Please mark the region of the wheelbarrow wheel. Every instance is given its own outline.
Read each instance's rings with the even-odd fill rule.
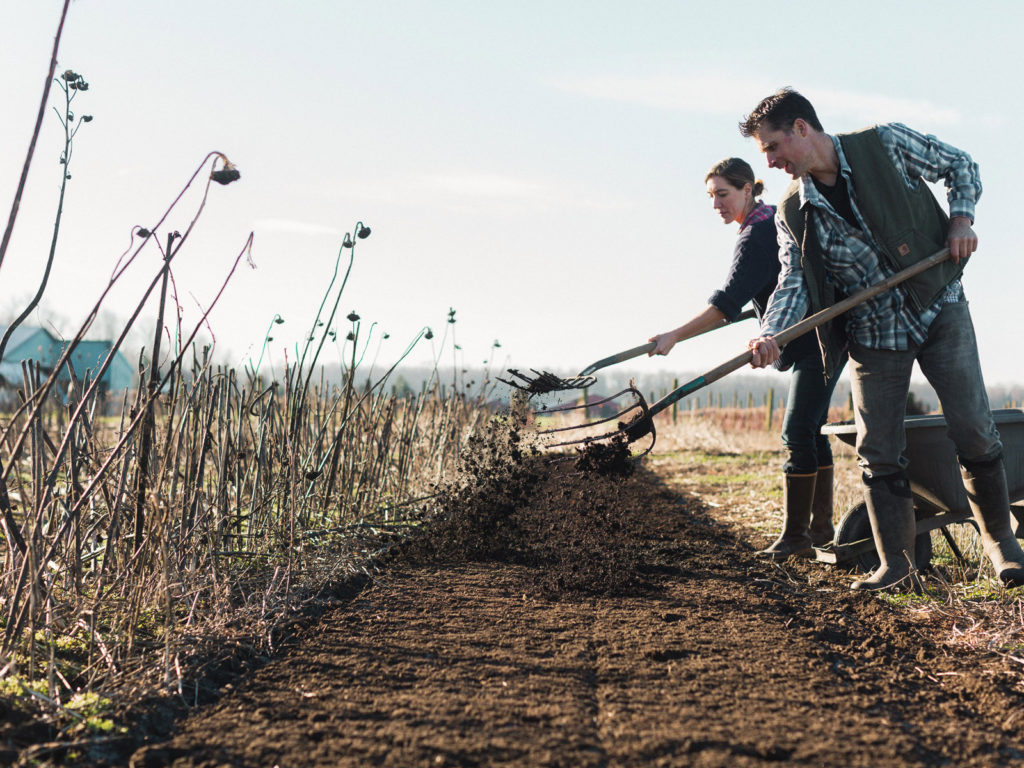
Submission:
[[[1016,538],[1020,539],[1024,539],[1024,505],[1019,505],[1015,504],[1011,506],[1011,526]]]
[[[866,503],[860,502],[849,509],[842,517],[836,529],[835,543],[840,545],[849,544],[866,539],[873,538]],[[922,571],[927,570],[930,566],[932,555],[932,545],[930,531],[917,535],[915,542],[915,558],[918,569]],[[872,549],[854,557],[851,562],[867,573],[879,567],[880,559],[872,543]]]

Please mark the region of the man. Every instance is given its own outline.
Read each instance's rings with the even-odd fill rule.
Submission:
[[[959,278],[967,258],[978,246],[973,227],[975,203],[982,191],[977,166],[966,153],[896,122],[837,137],[825,133],[809,100],[787,87],[762,100],[740,125],[742,135],[754,138],[770,167],[784,169],[794,180],[777,211],[781,269],[779,283],[762,320],[761,336],[750,342],[753,367],[769,366],[781,353],[772,336],[804,317],[877,282],[947,246],[952,257],[918,276],[848,311],[842,318],[844,329],[832,324],[817,331],[828,376],[844,347],[848,346],[859,458],[867,507],[881,566],[871,575],[851,585],[854,590],[916,588],[914,553],[916,521],[906,472],[904,415],[912,368],[915,360],[937,394],[958,456],[963,480],[984,548],[1003,584],[1024,586],[1024,553],[1011,531],[1008,495],[1000,442],[987,399],[971,318]],[[950,213],[948,218],[922,181],[945,180]]]

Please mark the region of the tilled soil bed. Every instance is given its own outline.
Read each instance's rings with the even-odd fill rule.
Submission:
[[[670,489],[672,462],[659,462],[658,474],[642,468],[628,476],[567,466],[529,468],[509,482],[518,483],[494,509],[463,510],[390,558],[360,593],[299,635],[279,656],[226,689],[218,702],[195,711],[168,741],[147,745],[124,759],[134,766],[752,766],[778,762],[810,766],[1019,765],[1024,758],[1021,672],[995,654],[969,656],[941,642],[941,628],[922,625],[878,598],[850,594],[847,576],[807,562],[782,569],[757,558],[754,543],[703,505],[699,496]],[[487,493],[470,497],[473,504],[486,504]]]
[[[681,496],[647,469],[623,477],[561,466],[531,479],[526,497],[507,518],[487,517],[490,547],[477,545],[475,559],[460,558],[450,545],[427,538],[394,559],[352,602],[324,617],[283,654],[183,723],[173,740],[139,749],[131,759],[132,766],[544,766],[749,766],[783,762],[798,765],[1015,765],[1024,760],[1019,673],[996,655],[962,657],[938,641],[935,629],[912,622],[877,598],[850,595],[845,577],[808,563],[781,570],[756,557],[753,545],[710,515],[696,496]]]

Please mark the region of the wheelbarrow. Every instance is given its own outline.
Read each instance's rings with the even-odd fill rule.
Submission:
[[[917,522],[915,546],[915,559],[919,570],[927,569],[932,557],[932,531],[940,531],[957,560],[963,562],[963,555],[947,527],[957,524],[973,524],[973,518],[962,481],[954,445],[947,435],[945,418],[940,415],[909,416],[905,419],[907,471]],[[845,512],[837,526],[833,541],[815,549],[816,560],[837,565],[855,565],[869,572],[880,563],[872,536],[866,505],[862,500]],[[1024,499],[1024,411],[1017,409],[993,410],[993,416],[1001,437],[1014,532],[1018,538],[1024,538],[1024,507],[1016,504]],[[848,421],[823,425],[822,433],[833,435],[846,444],[854,446],[857,434],[856,425]]]

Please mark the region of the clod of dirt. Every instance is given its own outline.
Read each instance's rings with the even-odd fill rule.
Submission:
[[[654,424],[653,419],[649,413],[643,411],[635,414],[633,418],[627,423],[619,422],[618,427],[625,437],[629,442],[634,441],[653,432],[654,428]]]
[[[602,475],[626,477],[633,473],[634,467],[627,437],[624,433],[620,433],[607,440],[590,442],[577,449],[578,456],[573,465],[578,469],[582,471],[592,471]]]

